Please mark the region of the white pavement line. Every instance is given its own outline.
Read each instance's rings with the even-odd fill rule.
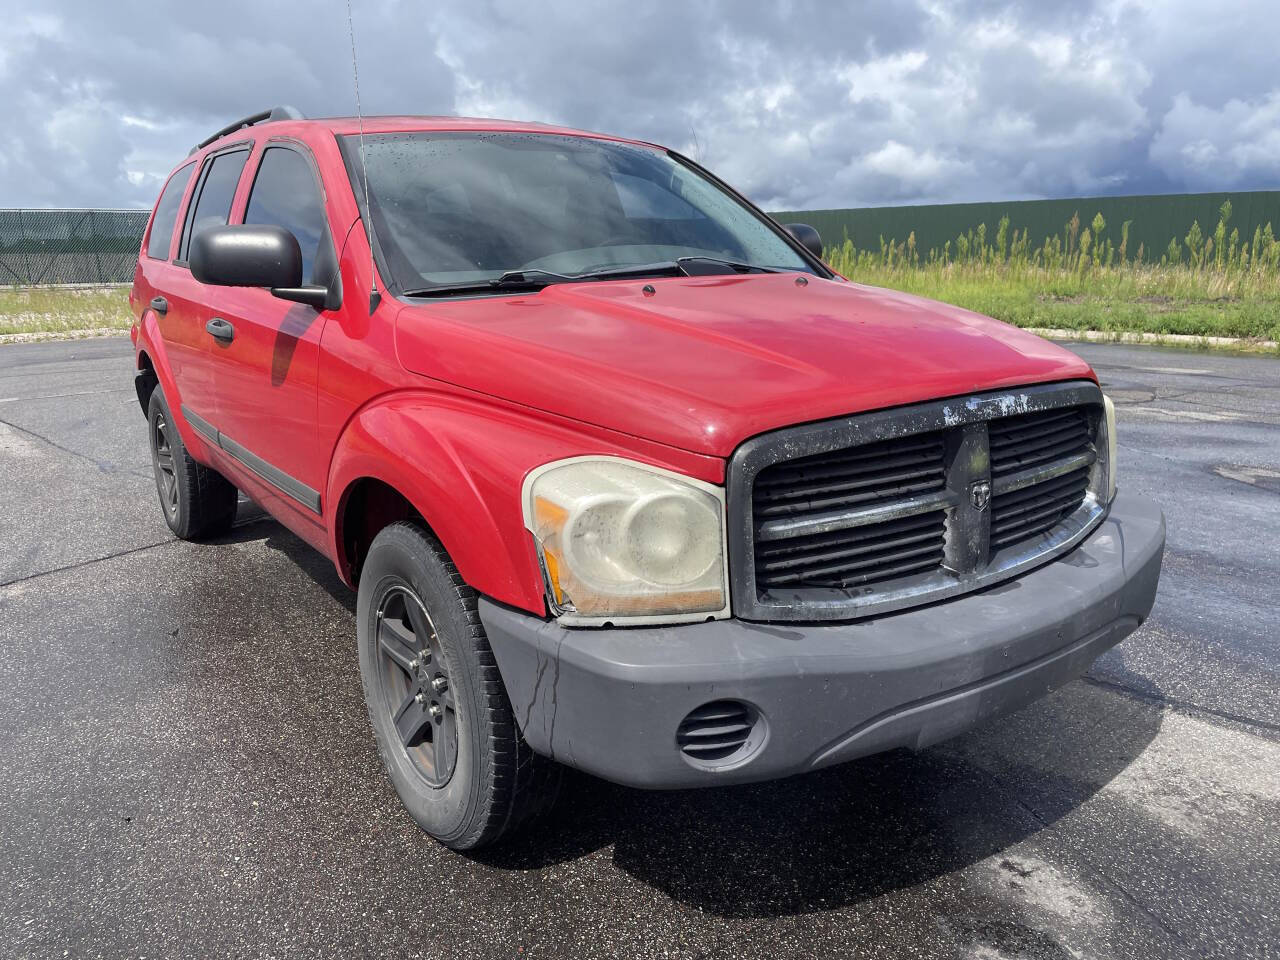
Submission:
[[[121,392],[134,393],[134,388],[131,384],[120,387],[101,390],[85,391],[47,395],[38,395],[23,397],[6,397],[0,398],[0,403],[53,399],[100,395]]]
[[[1135,414],[1156,416],[1200,422],[1230,422],[1250,419],[1248,415],[1226,411],[1210,411],[1176,410],[1161,407],[1145,406],[1118,406],[1124,416]]]
[[[1232,479],[1252,485],[1257,486],[1260,480],[1280,479],[1280,471],[1263,467],[1249,466],[1236,466],[1221,465],[1213,467],[1214,472],[1225,478]]]
[[[1264,832],[1280,808],[1280,745],[1264,737],[1215,724],[1174,710],[1164,711],[1159,732],[1143,753],[1101,789],[1101,793],[1121,796],[1173,830],[1211,845],[1226,824],[1251,825]]]
[[[27,459],[37,456],[40,452],[40,448],[34,440],[29,439],[27,433],[0,420],[0,457],[11,457],[21,459]]]
[[[1045,837],[1058,833],[1069,845],[1079,829],[1092,830],[1091,823],[1107,823],[1111,817],[1156,825],[1212,855],[1225,848],[1234,856],[1242,848],[1270,837],[1280,808],[1280,744],[1271,738],[1132,695],[1129,691],[1088,681],[1054,695],[1058,703],[1050,711],[1072,727],[1082,722],[1097,734],[1105,725],[1090,717],[1102,716],[1104,706],[1118,696],[1130,719],[1143,715],[1159,717],[1153,738],[1118,771],[1104,758],[1094,768],[1087,761],[1080,775],[1086,784],[1096,784],[1096,790],[1064,816],[1042,822]],[[1181,940],[1182,932],[1165,924],[1123,876],[1117,876],[1106,856],[1064,860],[1046,856],[1044,842],[1033,838],[1008,846],[976,864],[966,875],[987,895],[1023,911],[1061,943],[1084,948],[1072,956],[1096,957],[1110,955],[1102,949],[1133,916],[1127,908],[1115,909],[1117,893],[1173,937]],[[1024,741],[990,730],[961,741],[960,755],[993,775],[996,783],[1016,797],[1023,792],[1001,782],[1004,764],[1030,764],[1032,778],[1062,775],[1062,762],[1075,756],[1076,747],[1045,741],[1045,753],[1037,759]],[[973,956],[1006,956],[994,951]]]

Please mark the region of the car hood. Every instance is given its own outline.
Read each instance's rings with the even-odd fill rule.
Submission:
[[[698,453],[727,457],[747,437],[776,428],[869,410],[992,389],[1093,376],[1089,366],[1071,352],[1009,325],[948,305],[876,287],[790,274],[758,274],[551,285],[538,293],[432,302],[404,307],[397,318],[397,348],[401,363],[410,371],[518,403]]]

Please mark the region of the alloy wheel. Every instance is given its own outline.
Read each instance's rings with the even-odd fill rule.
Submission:
[[[400,744],[417,773],[433,788],[442,787],[449,782],[457,763],[458,747],[457,709],[446,658],[433,621],[419,597],[406,584],[395,584],[387,589],[378,604],[375,630],[380,665],[379,676],[383,707],[389,713]]]
[[[151,443],[156,481],[163,508],[171,518],[177,513],[179,496],[173,449],[170,437],[169,426],[163,411],[159,411],[155,417],[151,433]]]

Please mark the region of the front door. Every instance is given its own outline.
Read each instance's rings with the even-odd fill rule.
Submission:
[[[216,389],[216,421],[222,449],[263,484],[254,496],[271,498],[278,505],[313,522],[319,522],[326,467],[319,455],[317,436],[317,366],[319,343],[326,315],[315,307],[281,300],[263,288],[219,287],[218,313],[221,335],[212,339],[212,368]],[[318,255],[324,264],[333,260],[323,197],[309,152],[291,141],[269,141],[255,171],[244,214],[244,223],[278,225],[288,230],[298,239],[303,259],[303,285],[312,283]]]

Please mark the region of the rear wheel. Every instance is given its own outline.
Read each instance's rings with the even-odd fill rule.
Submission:
[[[424,830],[453,849],[470,849],[489,844],[550,808],[559,789],[560,767],[532,753],[520,734],[476,609],[476,595],[462,580],[440,544],[422,527],[402,521],[382,530],[370,546],[359,580],[357,609],[360,664],[365,696],[382,761],[407,811]]]
[[[196,539],[218,535],[229,529],[235,517],[237,504],[237,490],[221,474],[191,458],[183,443],[161,389],[158,385],[151,393],[148,408],[148,432],[156,485],[166,522],[175,535],[183,539]]]

